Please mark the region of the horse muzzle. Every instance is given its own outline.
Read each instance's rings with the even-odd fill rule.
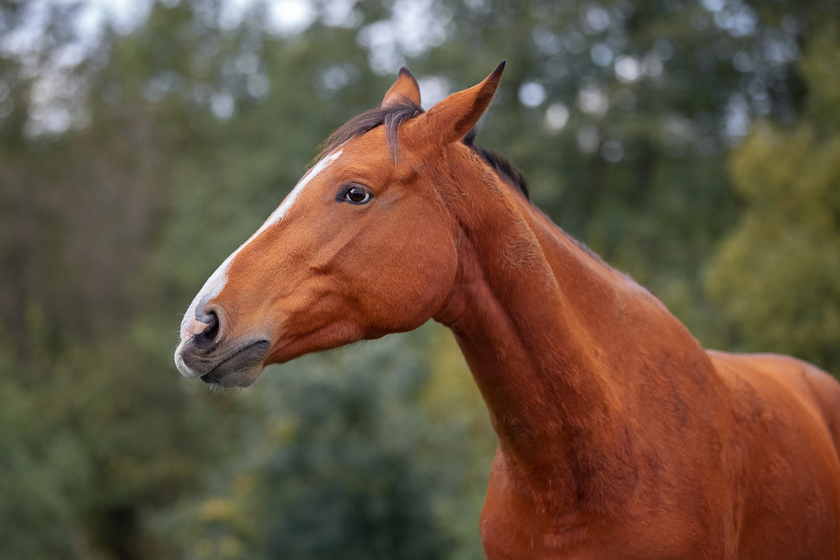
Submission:
[[[263,362],[271,347],[270,341],[264,338],[251,338],[231,343],[225,341],[223,326],[216,313],[211,312],[200,317],[192,318],[185,322],[181,342],[175,352],[175,364],[182,375],[188,378],[197,378],[206,383],[226,387],[246,387],[254,383],[263,369]]]

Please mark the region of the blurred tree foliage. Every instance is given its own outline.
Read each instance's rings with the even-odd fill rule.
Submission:
[[[734,0],[548,1],[493,0],[360,2],[301,0],[304,16],[296,27],[270,4],[203,0],[157,3],[134,25],[106,25],[101,38],[79,30],[87,4],[0,0],[0,376],[0,536],[4,558],[482,558],[477,523],[495,443],[481,401],[450,335],[436,326],[353,349],[311,357],[268,371],[254,392],[212,395],[179,377],[170,362],[180,313],[213,269],[261,224],[301,175],[324,137],[348,118],[378,103],[400,64],[408,62],[429,101],[481,80],[503,57],[509,61],[503,84],[479,137],[480,143],[500,150],[527,173],[535,201],[566,229],[655,291],[705,344],[790,352],[839,371],[838,245],[838,9],[829,1],[754,3]],[[30,43],[35,19],[43,31]],[[764,123],[740,142],[756,119]]]
[[[267,412],[261,428],[250,436],[254,446],[222,493],[188,505],[163,521],[173,536],[178,558],[241,558],[244,550],[266,558],[428,559],[441,557],[455,543],[435,522],[432,497],[445,490],[438,485],[452,476],[445,467],[453,465],[439,454],[458,449],[448,442],[441,447],[438,436],[426,429],[430,422],[417,402],[426,385],[429,369],[424,346],[427,333],[421,331],[406,337],[391,337],[379,344],[304,360],[277,373],[259,397]]]
[[[753,350],[770,350],[798,355],[835,373],[840,371],[840,204],[840,56],[837,26],[828,26],[816,36],[801,62],[802,73],[810,92],[803,117],[795,126],[784,128],[767,124],[756,129],[732,155],[730,165],[736,188],[747,204],[738,226],[722,243],[708,270],[708,289],[744,339],[744,347]]]

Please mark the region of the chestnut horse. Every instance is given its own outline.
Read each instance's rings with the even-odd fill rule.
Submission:
[[[807,363],[779,355],[736,355],[705,350],[656,297],[570,238],[529,202],[522,178],[503,159],[473,145],[471,130],[492,101],[504,64],[478,85],[450,96],[424,113],[416,80],[404,68],[379,107],[350,120],[329,139],[322,156],[260,229],[213,274],[191,304],[182,323],[176,363],[183,376],[230,388],[252,385],[266,365],[362,340],[415,329],[431,318],[452,329],[486,403],[499,442],[480,523],[481,539],[488,559],[694,559],[840,559],[840,385],[826,373]]]

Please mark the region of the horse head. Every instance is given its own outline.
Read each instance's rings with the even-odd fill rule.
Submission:
[[[461,142],[493,100],[505,63],[476,86],[449,96],[426,112],[421,109],[418,83],[404,68],[379,107],[353,118],[330,137],[318,163],[311,168],[266,222],[217,269],[195,297],[183,318],[175,361],[182,375],[225,387],[244,387],[253,384],[267,364],[287,362],[299,356],[418,327],[438,313],[455,281],[458,264],[458,221],[446,204],[468,182],[450,162],[469,157],[470,149]]]

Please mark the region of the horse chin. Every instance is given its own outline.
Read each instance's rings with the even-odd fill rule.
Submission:
[[[259,364],[254,366],[248,367],[240,370],[227,372],[217,372],[214,370],[200,377],[200,380],[206,384],[219,387],[230,388],[245,388],[254,384],[259,377],[263,369],[263,365]]]
[[[214,363],[208,363],[207,357],[203,360],[193,359],[188,355],[196,363],[196,367],[202,367],[204,372],[200,377],[201,381],[207,384],[223,387],[247,387],[253,384],[259,376],[264,367],[264,361],[270,346],[270,341],[263,339],[257,339],[233,347],[224,353],[221,360]]]
[[[252,385],[260,375],[264,367],[264,360],[269,349],[270,341],[259,339],[230,353],[228,357],[199,378],[205,383],[223,387],[236,387],[243,388]]]

